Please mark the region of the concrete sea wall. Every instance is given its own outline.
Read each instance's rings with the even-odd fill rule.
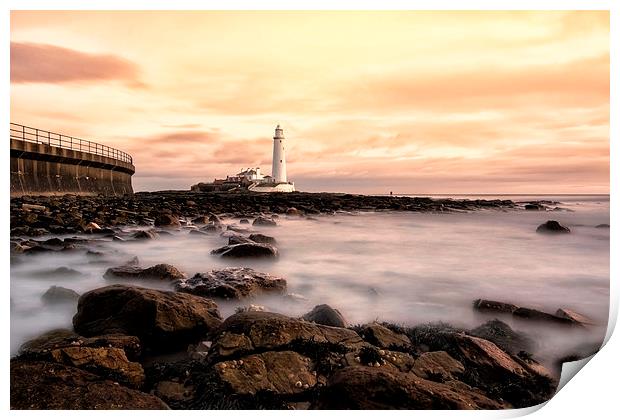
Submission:
[[[63,148],[11,138],[10,143],[10,192],[12,197],[27,195],[62,195],[66,194],[89,195],[117,195],[132,194],[131,176],[135,173],[135,168],[132,163],[91,153]]]

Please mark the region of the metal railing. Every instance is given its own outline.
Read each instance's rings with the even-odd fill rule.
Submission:
[[[43,130],[14,123],[10,123],[10,138],[35,143],[44,144],[51,146],[93,154],[114,159],[132,164],[132,157],[128,154],[122,151],[94,142]]]

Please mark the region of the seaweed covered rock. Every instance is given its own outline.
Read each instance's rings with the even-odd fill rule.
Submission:
[[[515,355],[522,351],[532,352],[535,347],[535,342],[523,333],[515,331],[507,324],[499,320],[495,319],[487,322],[470,331],[471,335],[485,339],[492,342],[511,355]]]
[[[170,264],[158,264],[147,268],[142,268],[136,265],[126,265],[110,268],[104,273],[104,278],[109,279],[122,279],[157,280],[166,280],[170,281],[184,278],[185,274]]]
[[[257,243],[251,242],[253,243],[241,243],[233,245],[228,245],[211,251],[211,254],[217,255],[224,258],[274,258],[278,257],[278,249],[272,245]]]
[[[201,296],[217,298],[234,299],[256,296],[260,294],[269,293],[281,294],[285,292],[287,284],[285,279],[256,271],[250,268],[245,268],[234,267],[214,270],[203,273],[198,273],[189,279],[179,281],[175,285],[176,290],[182,292],[190,293]]]
[[[132,389],[77,368],[57,363],[38,361],[28,361],[12,360],[10,366],[10,403],[11,409],[125,409],[167,409],[168,407],[162,400],[152,395]]]
[[[184,348],[189,344],[197,341],[220,326],[221,318],[216,304],[211,300],[190,294],[156,290],[133,286],[113,285],[93,290],[82,295],[78,303],[78,310],[73,319],[74,331],[87,337],[104,334],[119,333],[138,336],[144,345],[161,351]]]
[[[381,348],[398,349],[405,349],[411,347],[411,341],[405,334],[401,334],[375,322],[376,323],[365,324],[360,330],[360,334],[364,339],[366,341]]]
[[[424,353],[420,357],[415,360],[412,372],[422,378],[440,382],[444,382],[459,378],[464,372],[464,366],[458,361],[454,359],[445,351],[437,351]]]

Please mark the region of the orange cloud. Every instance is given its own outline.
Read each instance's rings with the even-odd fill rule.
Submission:
[[[133,86],[143,86],[138,77],[138,68],[134,63],[114,55],[91,54],[70,49],[46,44],[11,42],[10,55],[11,83],[56,83],[79,82],[98,82],[108,80],[119,80],[124,81]]]

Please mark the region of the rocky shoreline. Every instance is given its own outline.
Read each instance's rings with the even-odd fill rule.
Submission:
[[[214,300],[182,292],[169,292],[118,284],[93,290],[81,296],[73,322],[73,330],[53,330],[22,345],[18,355],[11,360],[11,409],[93,409],[97,408],[146,409],[443,409],[499,409],[525,407],[544,402],[552,396],[557,385],[553,375],[531,357],[529,340],[497,319],[468,332],[438,323],[408,327],[376,323],[348,327],[343,316],[325,304],[299,319],[248,307],[225,319],[221,318]]]
[[[75,233],[87,231],[87,226],[90,222],[107,227],[126,225],[151,225],[164,215],[193,218],[211,213],[250,218],[260,214],[295,214],[304,215],[327,214],[337,212],[372,211],[397,211],[430,212],[471,211],[483,209],[509,209],[522,207],[509,200],[468,200],[434,199],[425,197],[374,196],[328,193],[300,193],[274,194],[247,193],[201,193],[185,191],[138,193],[121,197],[85,197],[72,195],[56,196],[27,196],[11,199],[11,235],[39,236],[48,233]]]
[[[439,323],[407,326],[376,322],[350,326],[345,315],[325,304],[296,319],[246,302],[261,293],[288,299],[286,279],[242,267],[216,269],[189,276],[168,263],[143,268],[136,257],[120,266],[107,268],[103,277],[111,284],[79,295],[72,290],[53,285],[42,298],[48,303],[77,304],[72,330],[53,330],[23,344],[11,363],[11,409],[501,409],[527,407],[547,401],[557,389],[557,374],[536,361],[534,341],[496,318],[470,330]],[[332,194],[251,194],[170,192],[139,194],[121,198],[85,197],[25,197],[11,200],[11,258],[17,264],[23,256],[60,252],[98,252],[88,247],[95,241],[152,241],[175,230],[186,229],[194,235],[220,235],[229,243],[211,252],[222,259],[278,258],[277,239],[250,228],[277,226],[279,217],[307,217],[319,213],[366,211],[408,211],[431,212],[525,209],[523,205],[504,200],[433,200],[425,198],[360,196]],[[501,302],[476,300],[474,310],[504,313],[571,328],[587,326],[590,320],[566,309],[550,314]],[[146,280],[165,283],[172,292],[124,284],[124,280]],[[238,302],[237,312],[223,320],[217,304],[224,300]],[[56,274],[71,276],[72,270],[61,266]],[[33,237],[49,235],[74,235],[39,240]],[[559,231],[555,225],[544,227],[551,232]],[[550,210],[543,203],[534,210]]]

